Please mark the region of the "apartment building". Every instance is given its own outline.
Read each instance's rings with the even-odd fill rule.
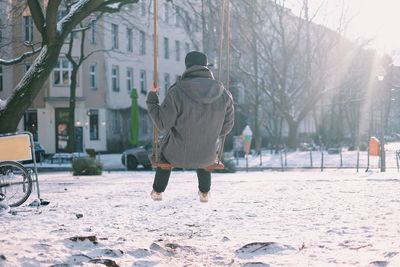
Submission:
[[[140,3],[124,7],[123,12],[88,18],[84,24],[91,26],[85,33],[85,55],[91,54],[82,64],[79,70],[76,94],[75,125],[76,151],[81,151],[91,148],[101,151],[120,151],[129,147],[131,94],[132,89],[137,89],[140,114],[140,141],[144,143],[151,140],[153,127],[146,110],[146,96],[153,80],[153,24],[152,1],[138,1]],[[43,145],[48,153],[65,152],[68,138],[71,133],[67,133],[68,111],[70,96],[70,77],[72,70],[72,65],[66,57],[69,45],[67,43],[63,48],[57,64],[48,80],[21,122],[18,130],[27,130],[33,133],[35,139]],[[184,57],[188,51],[199,48],[198,42],[192,36],[200,37],[200,29],[195,27],[189,35],[185,22],[189,17],[188,12],[178,2],[159,1],[159,28],[158,45],[159,73],[158,80],[161,87],[160,96],[162,101],[169,87],[184,70]],[[11,56],[16,56],[26,49],[22,45],[24,41],[40,42],[38,34],[27,8],[22,16],[16,17],[10,32],[12,41]],[[5,100],[35,58],[29,58],[23,62],[0,71],[0,82],[2,78],[0,98]],[[79,58],[82,32],[73,33],[74,44],[72,52],[74,58]],[[64,17],[62,9],[59,18]]]

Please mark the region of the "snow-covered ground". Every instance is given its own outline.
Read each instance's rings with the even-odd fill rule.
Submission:
[[[209,266],[400,266],[400,202],[399,195],[400,183],[399,174],[393,171],[385,173],[361,172],[357,173],[353,170],[329,170],[322,173],[317,171],[291,172],[240,172],[233,174],[214,174],[210,202],[205,204],[199,202],[197,196],[197,179],[194,172],[173,172],[163,202],[154,202],[149,198],[154,172],[105,172],[102,176],[74,177],[69,173],[40,174],[42,197],[50,202],[49,206],[34,207],[24,206],[13,209],[12,213],[0,216],[0,266],[96,266]],[[26,203],[32,202],[34,195]]]

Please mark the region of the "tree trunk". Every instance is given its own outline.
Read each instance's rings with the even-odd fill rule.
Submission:
[[[51,73],[57,62],[60,51],[63,43],[61,42],[55,42],[49,45],[44,45],[41,51],[27,73],[23,77],[14,90],[11,96],[7,100],[7,104],[5,108],[0,111],[0,133],[16,132],[19,122],[24,114],[25,110],[27,110],[32,103]]]
[[[288,123],[289,130],[288,139],[288,147],[291,149],[295,149],[297,146],[297,138],[299,123],[295,121],[293,121]]]
[[[67,151],[71,153],[75,152],[75,117],[76,97],[77,75],[79,68],[80,67],[74,65],[71,74],[70,94],[69,103],[68,125],[68,138]]]

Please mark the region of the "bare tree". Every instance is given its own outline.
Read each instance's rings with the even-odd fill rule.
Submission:
[[[80,28],[75,30],[74,30],[73,34],[70,34],[69,39],[68,50],[65,55],[71,64],[72,68],[70,79],[70,90],[68,118],[68,130],[69,136],[67,145],[67,149],[70,153],[75,151],[75,117],[76,97],[76,93],[78,73],[80,68],[85,61],[92,55],[98,52],[104,52],[109,51],[104,49],[95,49],[86,54],[85,46],[86,40],[86,31],[90,29],[93,25],[91,19],[85,26],[82,22],[79,24]],[[80,33],[79,46],[79,54],[76,58],[73,54],[74,40],[74,34],[77,34]],[[101,14],[96,18],[96,20],[100,18]]]

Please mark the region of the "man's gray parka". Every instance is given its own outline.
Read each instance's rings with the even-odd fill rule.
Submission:
[[[234,109],[232,96],[229,91],[224,88],[221,82],[214,80],[213,76],[210,70],[204,66],[194,65],[186,70],[179,81],[170,88],[164,101],[160,106],[157,94],[153,92],[148,92],[147,103],[148,111],[153,122],[160,131],[166,131],[167,133],[162,143],[161,151],[164,158],[175,167],[188,168],[203,168],[208,166],[215,162],[219,147],[219,142],[221,137],[225,136],[232,130],[234,122]]]

